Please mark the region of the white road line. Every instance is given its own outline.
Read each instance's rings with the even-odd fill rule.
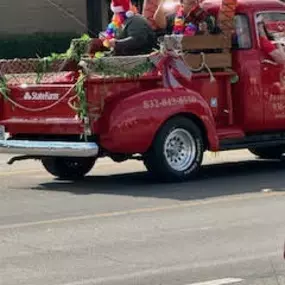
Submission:
[[[203,282],[188,284],[189,285],[222,285],[229,284],[238,283],[243,281],[243,279],[235,278],[227,278],[223,279],[213,280],[211,281]]]
[[[101,285],[112,282],[116,284],[123,281],[126,283],[129,281],[158,276],[174,273],[189,271],[189,269],[204,269],[211,268],[214,266],[220,265],[219,266],[239,263],[243,263],[256,260],[264,259],[268,260],[269,257],[274,257],[278,256],[279,252],[274,252],[268,253],[260,255],[256,255],[249,257],[242,257],[217,260],[213,261],[192,263],[190,264],[176,265],[174,266],[162,267],[154,269],[148,269],[140,271],[129,273],[112,276],[92,278],[88,279],[84,279],[76,281],[72,281],[65,283],[60,283],[56,285]],[[202,283],[187,284],[190,285],[223,285],[236,283],[244,281],[243,279],[233,278],[227,278],[225,279],[215,280]],[[219,281],[220,283],[212,283]],[[228,283],[221,283],[226,281]],[[132,283],[135,284],[135,282]]]
[[[168,271],[166,271],[162,268],[163,269],[151,270],[147,270],[140,272],[136,272],[127,274],[123,274],[118,276],[114,276],[98,278],[84,279],[86,280],[77,281],[61,284],[58,285],[98,285],[113,282],[118,282],[130,280],[132,279],[148,277],[153,276],[159,274],[163,274]],[[199,283],[187,284],[190,285],[223,285],[236,283],[244,281],[242,280],[244,279],[234,278],[227,278],[223,279],[215,280]]]

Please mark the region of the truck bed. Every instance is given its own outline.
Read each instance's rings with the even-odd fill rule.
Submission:
[[[35,84],[37,73],[16,74],[16,77],[12,74],[7,74],[8,84],[10,91],[8,100],[5,101],[3,97],[0,98],[0,125],[3,125],[10,134],[42,134],[51,135],[58,134],[69,135],[82,134],[84,129],[83,122],[78,116],[76,111],[72,107],[77,98],[74,86],[78,77],[77,72],[61,72],[59,73],[49,73],[44,75],[40,84]],[[94,120],[91,128],[94,134],[98,131],[98,127],[97,120],[101,115],[106,105],[113,101],[113,104],[126,97],[150,90],[163,88],[163,84],[160,75],[149,74],[138,78],[103,77],[93,72],[85,83],[87,103],[91,120]],[[214,81],[210,81],[210,75],[206,72],[194,74],[188,86],[186,87],[201,94],[210,106],[212,106],[214,116],[220,122],[231,120],[231,115],[225,114],[224,110],[229,109],[231,104],[230,97],[231,88],[230,85],[230,77],[234,74],[231,72],[217,72],[213,74],[215,79]]]

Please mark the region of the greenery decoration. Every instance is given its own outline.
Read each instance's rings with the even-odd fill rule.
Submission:
[[[72,61],[78,64],[82,57],[86,52],[91,39],[87,34],[84,34],[81,38],[77,39],[73,39],[69,48],[65,53],[58,54],[53,52],[50,56],[42,58],[39,63],[36,69],[37,74],[37,78],[36,83],[40,83],[41,80],[44,74],[50,70],[53,64],[59,61]]]
[[[86,76],[81,72],[80,71],[80,75],[75,86],[76,95],[78,100],[79,106],[76,107],[77,113],[81,120],[82,118],[82,120],[87,117],[88,117],[88,105],[85,92],[84,84]]]
[[[3,97],[6,101],[9,97],[9,93],[10,91],[7,85],[7,78],[6,80],[5,76],[1,75],[0,78],[0,95],[1,93]]]
[[[66,53],[66,57],[71,60],[75,60],[73,61],[78,62],[80,61],[82,57],[87,51],[88,46],[91,40],[91,38],[86,34],[84,34],[81,38],[72,40],[70,48],[68,49]]]
[[[138,77],[142,75],[147,72],[150,72],[154,67],[153,63],[151,61],[147,60],[145,62],[134,65],[134,67],[130,69],[125,69],[121,67],[119,69],[117,65],[115,65],[106,63],[105,61],[100,58],[98,60],[98,58],[93,61],[92,66],[92,71],[97,74],[105,77],[108,76],[116,76],[125,78],[129,78]]]

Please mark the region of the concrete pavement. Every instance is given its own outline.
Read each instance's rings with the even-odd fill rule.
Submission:
[[[259,161],[245,151],[222,153],[218,157],[208,156],[205,161],[205,166],[199,178],[191,182],[180,184],[165,185],[154,183],[145,172],[140,162],[129,162],[119,165],[103,160],[83,182],[72,183],[55,180],[43,170],[38,162],[23,162],[7,167],[4,163],[5,156],[0,156],[0,177],[1,181],[0,202],[0,284],[58,285],[121,284],[211,285],[230,284],[252,285],[259,284],[285,284],[285,263],[282,259],[282,252],[285,236],[285,217],[284,163],[268,161]],[[232,163],[236,160],[243,160],[239,163]]]

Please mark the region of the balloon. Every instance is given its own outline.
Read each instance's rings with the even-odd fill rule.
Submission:
[[[142,15],[146,18],[153,29],[156,29],[157,27],[154,20],[153,19],[155,13],[158,7],[160,0],[144,0],[143,11],[142,10]]]

